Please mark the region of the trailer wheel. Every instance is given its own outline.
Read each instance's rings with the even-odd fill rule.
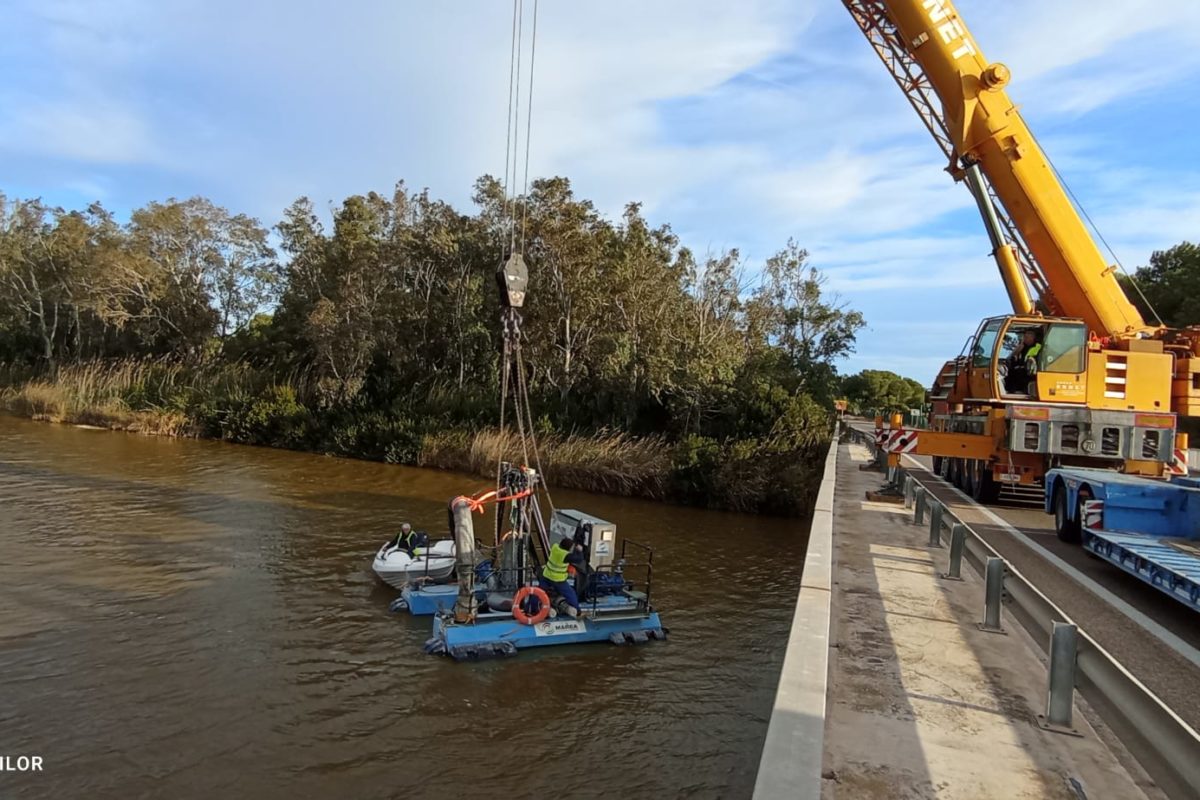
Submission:
[[[1053,504],[1056,534],[1061,541],[1071,544],[1077,544],[1081,542],[1081,521],[1077,516],[1075,520],[1070,519],[1068,509],[1067,491],[1060,481],[1055,488],[1053,496]]]
[[[942,477],[943,475],[943,467],[945,459],[940,456],[932,456],[932,470],[935,475]]]

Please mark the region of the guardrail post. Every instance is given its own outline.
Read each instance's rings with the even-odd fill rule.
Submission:
[[[927,490],[923,487],[916,487],[914,503],[915,508],[914,515],[914,524],[919,525],[924,523],[927,500]]]
[[[959,523],[952,526],[948,571],[942,575],[943,579],[961,581],[961,570],[962,558],[965,547],[967,528],[964,524]]]
[[[978,625],[980,630],[992,633],[1006,633],[1003,629],[1001,623],[1001,606],[1005,568],[1005,563],[1002,558],[990,557],[986,561],[985,578],[985,605],[983,621]]]
[[[904,482],[904,492],[905,498],[904,502],[905,508],[912,508],[914,503],[916,483],[914,478],[910,475],[906,475]]]
[[[928,546],[932,548],[941,548],[941,543],[940,537],[943,521],[944,507],[940,502],[934,501],[931,506]]]
[[[1044,730],[1078,736],[1082,735],[1073,726],[1073,699],[1075,683],[1077,648],[1077,626],[1054,620],[1050,645],[1049,680],[1046,713],[1038,716],[1038,723]]]

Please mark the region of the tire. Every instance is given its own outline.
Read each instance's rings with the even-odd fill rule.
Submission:
[[[1000,484],[995,481],[993,473],[987,462],[978,461],[978,471],[972,496],[980,504],[987,505],[995,503],[999,499]]]
[[[977,476],[977,462],[974,460],[964,460],[962,470],[961,488],[963,492],[969,496],[974,496]]]
[[[942,476],[945,459],[940,456],[932,456],[932,472],[939,477]]]
[[[957,486],[959,478],[959,459],[951,458],[947,458],[945,466],[945,480],[953,486]]]
[[[1071,544],[1079,544],[1082,538],[1081,521],[1079,514],[1080,508],[1076,508],[1076,518],[1072,520],[1068,518],[1068,508],[1067,491],[1062,484],[1058,483],[1054,490],[1052,503],[1055,519],[1055,530],[1058,537],[1061,541]]]

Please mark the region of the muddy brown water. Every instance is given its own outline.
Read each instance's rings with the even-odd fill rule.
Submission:
[[[41,773],[0,772],[0,798],[299,798],[546,797],[747,797],[751,793],[798,585],[805,535],[804,524],[562,491],[553,492],[557,506],[580,508],[617,523],[619,533],[655,547],[655,599],[671,632],[671,641],[627,648],[603,644],[530,650],[510,659],[465,665],[421,653],[431,621],[387,612],[395,592],[377,582],[369,567],[374,550],[403,519],[432,532],[444,531],[446,500],[487,482],[470,476],[208,442],[172,440],[46,424],[0,416],[0,756],[41,756]]]

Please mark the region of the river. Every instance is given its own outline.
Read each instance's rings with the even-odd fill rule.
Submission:
[[[432,532],[444,532],[448,498],[487,485],[471,476],[210,442],[147,437],[0,417],[0,756],[41,756],[42,772],[0,772],[0,798],[425,798],[619,797],[747,798],[752,789],[798,585],[806,529],[798,522],[687,509],[627,499],[555,490],[556,505],[579,508],[617,523],[619,533],[655,547],[655,600],[671,633],[670,641],[627,648],[603,644],[529,651],[510,659],[463,665],[421,653],[431,620],[387,612],[395,592],[379,583],[369,568],[373,552],[403,519]]]

